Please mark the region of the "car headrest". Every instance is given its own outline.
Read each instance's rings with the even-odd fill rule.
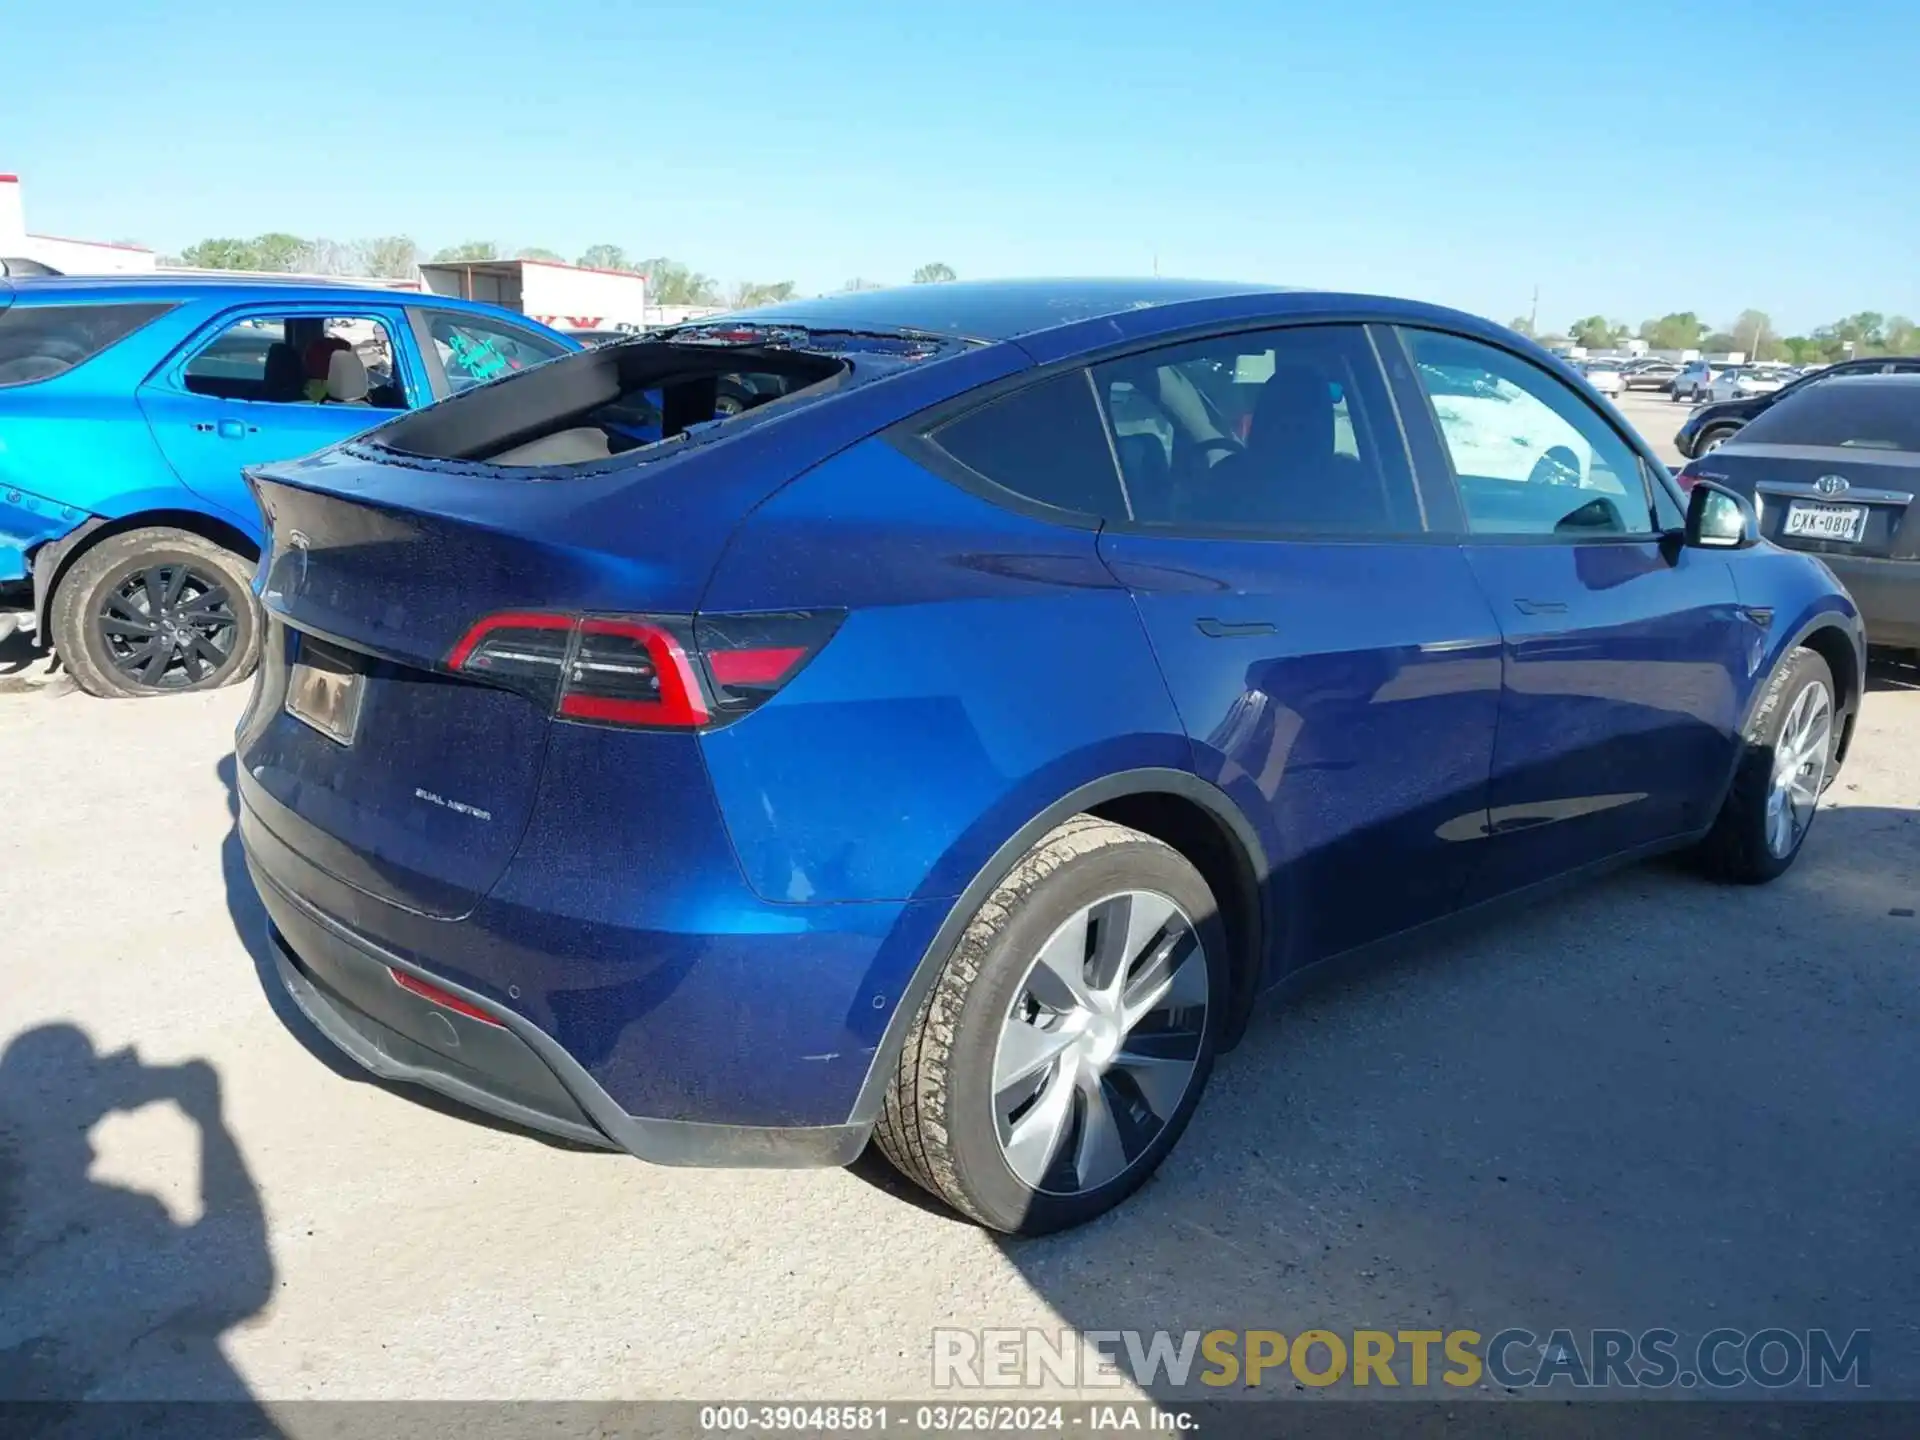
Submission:
[[[294,399],[300,394],[305,378],[304,366],[299,355],[293,346],[283,341],[276,341],[269,345],[263,361],[263,383],[265,399],[282,401]]]
[[[1279,366],[1261,388],[1249,431],[1249,450],[1257,452],[1286,452],[1290,457],[1331,456],[1335,448],[1335,420],[1331,390],[1327,378],[1312,367],[1296,365]]]
[[[357,354],[350,349],[335,351],[329,358],[327,374],[327,395],[329,400],[336,403],[359,403],[366,401],[369,390],[369,380],[366,366]]]

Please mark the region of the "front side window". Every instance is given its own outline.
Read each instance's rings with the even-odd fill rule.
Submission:
[[[196,351],[182,369],[182,382],[190,392],[208,397],[263,403],[341,405],[393,410],[407,408],[408,400],[391,331],[385,321],[372,317],[278,316],[254,314],[232,324]]]
[[[1452,466],[1469,531],[1476,534],[1589,536],[1650,533],[1654,527],[1640,457],[1591,405],[1559,379],[1502,349],[1457,336],[1411,328],[1402,332]]]
[[[1210,338],[1131,355],[1092,369],[1136,521],[1147,525],[1278,534],[1391,535],[1420,531],[1421,514],[1376,357],[1364,331],[1356,326],[1309,326]]]
[[[51,379],[97,355],[171,308],[168,304],[16,305],[0,310],[0,388]]]
[[[428,332],[451,391],[456,394],[473,386],[512,374],[569,352],[564,345],[530,331],[485,317],[437,310],[427,315]]]

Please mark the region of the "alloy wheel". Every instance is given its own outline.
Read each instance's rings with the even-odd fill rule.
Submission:
[[[182,561],[164,561],[131,571],[103,600],[96,618],[108,661],[129,683],[150,690],[186,689],[204,680],[229,663],[240,630],[232,596],[224,580]]]
[[[1766,837],[1769,850],[1778,860],[1793,855],[1810,825],[1823,788],[1830,759],[1833,711],[1827,688],[1816,680],[1800,691],[1788,713],[1775,746],[1773,771],[1766,812]]]
[[[1138,1163],[1178,1110],[1192,1085],[1206,1032],[1209,991],[1208,964],[1192,919],[1171,899],[1155,891],[1129,890],[1096,901],[1075,912],[1042,946],[1015,995],[997,1043],[993,1067],[993,1112],[1002,1154],[1018,1178],[1038,1191],[1078,1195],[1111,1183]]]

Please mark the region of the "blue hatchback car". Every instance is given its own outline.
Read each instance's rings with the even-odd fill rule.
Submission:
[[[263,536],[243,467],[328,446],[391,415],[579,347],[533,322],[495,307],[347,284],[188,277],[0,279],[0,623],[8,631],[24,620],[50,640],[77,683],[97,695],[129,696],[210,688],[245,678],[259,649],[258,623],[246,596]]]
[[[1259,994],[1296,972],[1606,865],[1683,847],[1725,879],[1763,882],[1791,865],[1851,736],[1863,683],[1857,610],[1818,560],[1761,542],[1749,502],[1706,481],[1685,496],[1618,416],[1557,361],[1511,332],[1452,311],[1386,299],[1153,281],[945,284],[797,302],[598,349],[440,404],[306,459],[252,472],[273,539],[258,585],[268,625],[257,688],[237,738],[241,830],[284,984],[323,1033],[362,1064],[528,1126],[672,1164],[845,1164],[873,1138],[900,1170],[981,1224],[1029,1234],[1086,1220],[1130,1194],[1169,1153]],[[721,375],[755,374],[757,404],[730,416],[715,407]]]

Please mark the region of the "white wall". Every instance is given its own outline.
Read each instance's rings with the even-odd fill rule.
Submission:
[[[156,267],[156,256],[150,251],[128,247],[42,236],[27,235],[24,250],[15,252],[67,274],[84,275],[128,274],[152,274]]]
[[[133,274],[154,272],[157,257],[146,249],[28,233],[26,229],[23,188],[16,175],[0,175],[0,255],[31,259],[67,274]]]

